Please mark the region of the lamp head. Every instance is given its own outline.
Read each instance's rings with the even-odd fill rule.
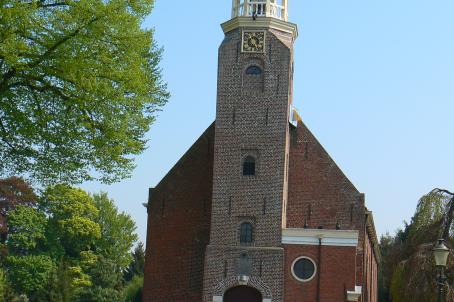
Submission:
[[[441,267],[446,267],[448,258],[450,252],[449,248],[445,245],[444,240],[445,239],[440,239],[436,245],[433,250],[434,258],[435,258],[436,266]]]

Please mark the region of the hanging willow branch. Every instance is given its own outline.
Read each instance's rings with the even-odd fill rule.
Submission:
[[[431,193],[440,194],[442,194],[450,196],[449,208],[448,212],[444,215],[442,223],[442,238],[448,241],[452,224],[454,219],[454,193],[451,192],[447,190],[435,188]]]
[[[417,209],[410,223],[393,237],[388,238],[388,240],[382,240],[382,248],[384,252],[383,266],[382,270],[384,283],[382,283],[382,302],[435,302],[437,289],[436,277],[437,271],[433,256],[434,243],[440,238],[444,238],[448,246],[454,247],[453,219],[454,213],[454,193],[448,190],[436,188],[420,199]],[[446,301],[454,301],[454,289],[453,285],[454,275],[454,257],[449,257],[446,269],[447,283],[445,289]]]

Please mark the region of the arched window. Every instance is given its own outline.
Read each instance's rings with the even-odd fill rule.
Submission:
[[[251,65],[253,66],[249,66],[246,70],[246,74],[249,75],[261,75],[262,73],[262,69],[259,67],[255,65]]]
[[[263,61],[256,59],[254,59],[248,62],[247,61],[242,78],[242,82],[244,93],[251,95],[256,95],[260,94],[264,92],[264,76],[265,74],[263,68],[260,66],[263,66]]]
[[[253,228],[251,223],[245,222],[246,223],[242,223],[240,227],[240,244],[244,245],[251,244],[253,241]]]
[[[256,172],[256,163],[255,158],[251,156],[248,156],[244,159],[243,164],[243,175],[246,176],[254,176]]]

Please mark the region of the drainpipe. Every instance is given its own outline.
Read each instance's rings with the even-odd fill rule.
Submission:
[[[320,302],[320,297],[321,281],[321,277],[322,259],[322,237],[319,237],[319,241],[318,260],[318,275],[317,294],[317,302]]]

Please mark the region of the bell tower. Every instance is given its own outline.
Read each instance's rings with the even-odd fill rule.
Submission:
[[[255,293],[257,301],[283,301],[284,275],[284,251],[282,247],[282,231],[286,226],[286,214],[288,183],[289,131],[292,126],[293,44],[298,34],[296,25],[288,22],[288,0],[232,0],[232,19],[222,24],[225,37],[219,48],[217,105],[214,153],[213,190],[210,242],[206,250],[204,280],[204,302],[234,300]]]
[[[288,4],[288,0],[280,0],[282,1],[274,0],[233,0],[232,7],[232,19],[240,16],[245,17],[251,17],[255,15],[263,17],[271,17],[283,20],[284,21],[288,21],[288,16],[287,12]]]

